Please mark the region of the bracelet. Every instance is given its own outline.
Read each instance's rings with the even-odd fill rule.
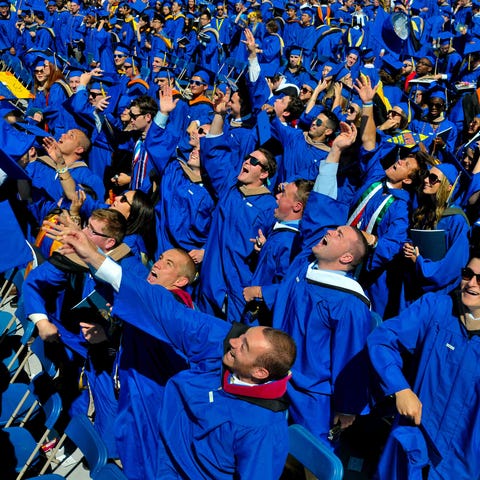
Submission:
[[[363,107],[373,107],[374,103],[373,105],[373,102],[367,102],[363,104]]]
[[[68,171],[68,167],[66,166],[62,168],[56,170],[57,174],[61,175],[62,174],[66,173]]]
[[[70,216],[73,221],[76,225],[81,226],[81,216],[79,215],[74,215],[70,214]]]

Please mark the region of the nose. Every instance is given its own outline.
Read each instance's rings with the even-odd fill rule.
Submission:
[[[477,277],[474,275],[467,283],[468,287],[469,286],[475,287],[474,286],[478,287],[479,285],[478,280],[477,282]]]
[[[241,338],[243,337],[239,336],[241,337],[231,338],[229,341],[230,344],[232,348],[236,349],[240,344],[241,342]]]

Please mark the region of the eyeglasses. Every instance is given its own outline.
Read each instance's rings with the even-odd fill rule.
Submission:
[[[113,57],[116,58],[124,58],[127,56],[123,54],[114,54]]]
[[[400,116],[401,118],[401,114],[400,113],[393,110],[389,110],[391,111],[388,111],[387,115],[391,115],[395,117],[396,116]]]
[[[313,125],[318,126],[316,127],[321,127],[323,124],[323,120],[319,118],[318,118],[313,121]]]
[[[248,155],[245,157],[245,161],[249,160],[250,165],[255,166],[259,165],[263,170],[266,170],[266,166],[258,159],[252,156],[252,155]]]
[[[90,90],[89,95],[89,96],[93,98],[94,99],[95,99],[99,96],[103,95],[102,92],[91,92]]]
[[[461,276],[463,280],[470,281],[474,276],[478,284],[480,284],[480,274],[476,274],[471,268],[467,267],[461,269]]]
[[[302,93],[313,93],[313,90],[309,89],[305,87],[303,87],[300,89]]]
[[[87,229],[92,235],[101,237],[106,238],[110,238],[110,236],[102,233],[100,232],[95,231],[91,225],[89,221],[86,227]]]
[[[206,85],[206,83],[201,81],[195,80],[190,80],[189,83],[190,85],[201,86]]]
[[[126,194],[124,194],[120,197],[119,202],[122,203],[126,203],[131,207],[132,207],[132,203],[130,202],[126,196]]]
[[[433,173],[429,173],[426,178],[427,179],[430,186],[434,186],[436,184],[440,182],[440,180],[437,175]]]
[[[144,115],[146,115],[141,113],[135,114],[134,114],[130,109],[129,114],[131,118],[131,119],[135,120],[139,117]]]
[[[444,103],[438,102],[431,102],[433,103],[429,103],[429,106],[433,108],[442,109],[445,107]]]

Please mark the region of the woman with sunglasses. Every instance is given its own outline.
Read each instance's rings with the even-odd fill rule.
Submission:
[[[418,207],[414,210],[410,225],[411,229],[444,231],[443,235],[439,233],[445,243],[445,253],[440,260],[432,260],[421,254],[418,247],[411,242],[405,243],[403,249],[404,256],[406,260],[405,268],[404,295],[405,306],[409,304],[427,292],[450,292],[458,283],[458,272],[468,259],[469,249],[468,236],[469,226],[467,218],[463,211],[459,208],[452,206],[450,201],[458,184],[458,172],[454,166],[449,164],[440,164],[431,168],[429,173],[424,180],[423,190],[419,196]]]
[[[99,208],[109,208],[119,211],[127,220],[127,228],[125,237],[123,242],[127,244],[135,255],[141,256],[144,263],[149,260],[153,260],[157,246],[155,223],[155,217],[153,204],[145,193],[139,190],[130,190],[116,196],[110,200],[110,205],[98,200],[94,200],[91,196],[87,196],[83,190],[78,190],[74,199],[70,207],[70,215],[74,218],[84,219],[89,217],[93,211]]]

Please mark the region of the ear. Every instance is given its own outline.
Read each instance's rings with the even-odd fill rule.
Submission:
[[[107,251],[113,249],[116,245],[116,241],[112,238],[108,238],[106,241],[105,246],[105,250]]]
[[[292,209],[293,212],[297,213],[302,211],[304,207],[303,203],[299,201],[298,201],[293,204]]]
[[[353,262],[354,258],[352,253],[348,252],[345,252],[344,254],[340,256],[339,261],[341,264],[346,265],[347,265]]]
[[[188,278],[184,276],[180,276],[174,283],[173,286],[177,287],[178,288],[182,288],[188,285]]]
[[[268,177],[268,172],[262,169],[262,170],[259,177],[262,181],[266,180]]]
[[[329,128],[325,129],[325,135],[326,137],[330,137],[334,132],[333,130],[334,129]]]
[[[412,180],[411,178],[407,178],[403,180],[402,183],[406,185],[408,185],[412,184]]]
[[[84,147],[80,146],[79,146],[75,148],[74,153],[80,156],[81,156],[85,151]]]
[[[264,367],[256,366],[252,368],[251,375],[253,379],[259,380],[263,382],[264,381],[270,376],[270,372]]]
[[[149,123],[151,123],[152,119],[152,115],[149,113],[148,112],[145,116],[146,121]]]

